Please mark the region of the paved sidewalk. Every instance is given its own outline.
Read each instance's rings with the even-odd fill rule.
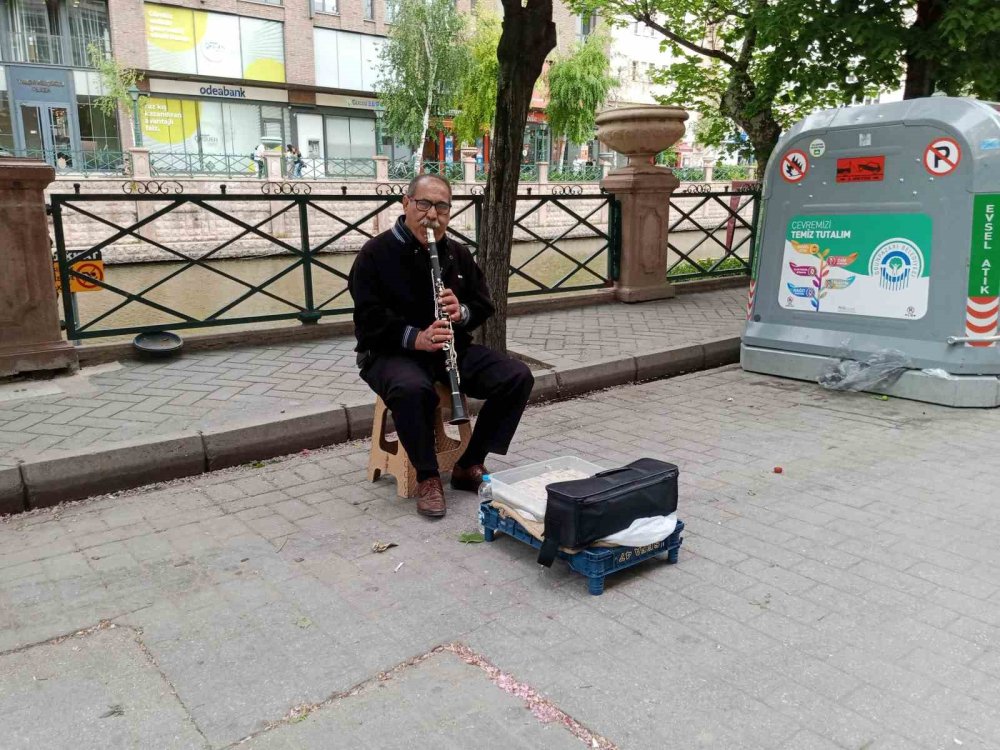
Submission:
[[[0,467],[47,453],[81,450],[113,443],[219,426],[250,417],[259,420],[298,407],[372,404],[371,389],[357,376],[353,335],[282,347],[269,346],[189,353],[162,363],[129,361],[86,369],[77,377],[0,385]],[[671,300],[630,306],[611,304],[513,317],[509,323],[510,349],[550,366],[541,370],[598,362],[739,335],[744,321],[745,291],[738,288],[681,296]]]
[[[816,385],[744,373],[733,367],[604,391],[528,410],[512,454],[494,468],[571,453],[609,466],[647,454],[681,465],[681,511],[688,530],[678,566],[652,562],[608,579],[607,592],[597,598],[563,565],[539,569],[529,548],[503,537],[493,544],[461,544],[458,534],[475,528],[476,497],[452,496],[448,517],[436,523],[415,516],[412,501],[397,500],[392,481],[364,482],[365,441],[95,500],[11,517],[0,526],[0,704],[6,748],[108,747],[98,737],[123,737],[121,747],[232,747],[330,747],[568,747],[564,735],[573,721],[585,739],[576,747],[798,750],[995,750],[1000,732],[1000,514],[996,502],[1000,463],[989,458],[1000,424],[998,410],[962,410],[820,390]],[[380,555],[370,551],[376,539],[400,545]]]

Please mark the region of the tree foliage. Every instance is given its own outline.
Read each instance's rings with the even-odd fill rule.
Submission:
[[[745,150],[753,154],[763,168],[782,130],[809,111],[856,102],[898,86],[905,68],[928,67],[907,90],[907,96],[926,95],[938,89],[950,93],[974,92],[989,97],[998,95],[1000,68],[988,55],[990,42],[1000,31],[1000,5],[994,0],[867,0],[863,4],[846,0],[569,0],[576,12],[597,12],[622,24],[638,20],[661,34],[663,51],[671,54],[672,62],[655,73],[654,81],[669,88],[663,102],[683,106],[711,119],[700,136],[713,146],[725,141],[740,148],[745,133]]]
[[[902,3],[879,0],[888,19],[884,32],[891,37],[895,47],[903,52],[906,75],[905,98],[930,95],[937,91],[955,95],[971,95],[994,101],[1000,99],[1000,65],[996,58],[996,42],[1000,34],[1000,4],[994,0],[906,0]]]
[[[386,132],[413,148],[415,160],[419,161],[432,117],[443,114],[453,106],[459,80],[466,65],[467,51],[461,40],[464,25],[462,16],[457,12],[452,0],[401,0],[387,42],[382,48],[376,92],[384,109],[383,125]]]
[[[87,47],[87,55],[101,82],[103,93],[96,98],[94,103],[105,116],[116,117],[119,112],[123,113],[130,126],[134,128],[131,96],[128,91],[144,79],[141,71],[123,66],[116,60],[106,54],[104,47],[92,42]],[[140,107],[144,100],[140,98]]]
[[[610,63],[607,51],[610,41],[606,34],[592,32],[582,44],[577,44],[567,55],[556,58],[550,66],[547,77],[549,100],[546,110],[551,131],[554,137],[562,137],[574,143],[585,143],[593,137],[596,113],[603,107],[611,90],[618,83],[610,74]]]
[[[485,133],[492,130],[496,107],[499,66],[497,54],[502,28],[500,17],[486,4],[479,4],[476,9],[474,29],[467,38],[468,60],[465,74],[462,78],[457,100],[459,112],[454,121],[454,132],[462,142],[473,143]]]

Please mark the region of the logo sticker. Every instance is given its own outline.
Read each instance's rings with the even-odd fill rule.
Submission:
[[[920,276],[923,269],[923,256],[920,250],[915,244],[904,238],[894,238],[883,243],[876,248],[870,260],[869,273],[873,276],[877,275],[880,288],[890,291],[904,290],[908,287],[911,279]]]
[[[809,151],[811,156],[818,159],[824,155],[826,148],[825,142],[819,138],[815,138],[809,145]]]

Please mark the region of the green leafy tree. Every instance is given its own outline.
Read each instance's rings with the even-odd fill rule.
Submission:
[[[610,64],[607,52],[610,40],[606,34],[594,33],[589,35],[583,44],[576,45],[568,55],[555,59],[548,71],[549,102],[546,109],[552,134],[562,139],[559,161],[564,161],[567,141],[584,144],[594,136],[596,112],[603,107],[611,90],[618,82],[610,75]]]
[[[863,3],[826,0],[569,0],[575,12],[599,12],[618,23],[642,22],[663,36],[662,48],[674,61],[657,72],[653,81],[667,86],[670,92],[661,101],[686,107],[711,119],[699,136],[708,145],[727,143],[739,148],[745,133],[744,151],[756,158],[762,170],[784,128],[815,109],[855,103],[883,91],[897,88],[905,70],[907,98],[935,93],[974,93],[989,99],[1000,95],[1000,69],[991,50],[1000,31],[1000,5],[994,0],[867,0]]]
[[[761,166],[765,165],[783,128],[811,110],[855,101],[899,80],[895,69],[880,59],[871,61],[859,55],[857,38],[869,39],[867,5],[825,0],[570,0],[574,8],[598,10],[621,23],[640,21],[663,36],[662,46],[674,61],[654,74],[654,82],[666,85],[670,93],[661,99],[665,103],[678,104],[709,117],[725,117],[729,129],[714,128],[707,134],[722,141],[741,131],[749,138],[749,149]]]
[[[534,86],[541,74],[547,55],[556,47],[556,29],[553,20],[553,0],[502,0],[504,11],[501,36],[497,50],[498,76],[490,170],[488,175],[478,258],[489,286],[496,312],[481,329],[484,344],[500,351],[506,351],[506,318],[510,260],[525,125]]]
[[[103,93],[95,98],[95,104],[102,113],[109,117],[117,117],[120,112],[132,130],[138,125],[133,121],[132,100],[129,91],[143,80],[143,74],[137,70],[123,66],[116,60],[106,54],[104,47],[92,42],[86,48],[87,54],[93,68],[95,68],[101,82]],[[140,99],[138,104],[142,105],[145,99]]]
[[[954,95],[972,95],[995,101],[1000,100],[1000,67],[996,55],[996,43],[1000,33],[1000,4],[994,0],[908,0],[898,3],[881,0],[890,19],[889,32],[895,46],[902,51],[906,71],[904,98],[927,96],[939,91]]]
[[[381,52],[379,77],[375,90],[384,109],[383,125],[386,132],[410,146],[414,152],[415,165],[419,165],[432,117],[438,116],[451,109],[459,81],[466,66],[467,52],[461,41],[464,23],[451,0],[401,0],[388,39]]]
[[[492,130],[496,108],[499,65],[497,54],[502,28],[501,18],[485,4],[481,4],[476,8],[474,30],[467,40],[468,52],[468,64],[460,86],[457,102],[459,112],[454,121],[454,132],[462,142],[473,143],[484,134]]]

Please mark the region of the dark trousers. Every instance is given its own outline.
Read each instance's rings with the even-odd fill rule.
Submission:
[[[409,352],[399,354],[379,355],[361,371],[361,376],[386,404],[393,416],[398,436],[418,474],[425,477],[438,472],[433,424],[434,413],[438,400],[434,385],[435,381],[448,383],[443,354],[438,353]],[[462,393],[486,401],[479,413],[468,448],[458,462],[463,467],[484,463],[487,453],[506,454],[531,392],[534,380],[529,368],[522,362],[506,357],[487,347],[472,344],[458,357]]]

